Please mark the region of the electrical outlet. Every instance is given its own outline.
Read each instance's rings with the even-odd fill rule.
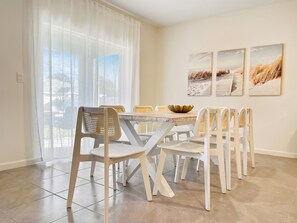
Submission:
[[[16,77],[17,84],[18,83],[24,83],[24,74],[19,72],[17,72]]]

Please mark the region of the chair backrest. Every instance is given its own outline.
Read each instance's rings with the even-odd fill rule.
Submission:
[[[210,132],[210,113],[208,108],[203,108],[199,110],[196,120],[195,125],[193,131],[196,136],[200,136],[202,133],[203,135],[208,134],[209,136]]]
[[[253,110],[250,108],[246,108],[247,115],[248,123],[249,126],[253,125]]]
[[[156,112],[170,112],[169,108],[167,107],[169,106],[156,106],[155,109]]]
[[[212,127],[213,126],[213,122],[215,121],[216,114],[217,113],[212,111],[211,113],[208,109],[209,115],[209,127]],[[201,133],[202,135],[205,131],[205,127],[206,125],[205,120],[203,117],[201,120],[201,124],[199,128],[200,135]]]
[[[145,133],[152,132],[153,130],[153,126],[152,122],[138,122],[137,125],[137,132],[140,133]],[[133,111],[136,112],[153,112],[154,110],[152,106],[147,105],[143,106],[139,105],[138,106],[134,106]]]
[[[239,124],[239,128],[242,128],[246,126],[248,122],[247,111],[247,109],[245,108],[241,108],[238,114]]]
[[[223,137],[223,131],[227,134],[225,135],[226,139],[226,142],[229,143],[230,135],[230,109],[222,107],[218,107],[220,108],[205,108],[199,112],[198,116],[201,116],[199,120],[197,119],[194,130],[194,134],[198,137],[202,135],[209,135],[214,134],[217,136],[216,141],[217,141],[217,145],[222,147]],[[206,112],[203,110],[207,110],[208,115],[207,116],[208,120],[206,120],[206,115],[200,115],[200,113]]]
[[[153,112],[154,110],[152,106],[147,105],[143,106],[139,105],[138,106],[134,106],[133,111],[136,112]]]
[[[119,113],[124,112],[126,111],[124,106],[120,105],[101,105],[100,108],[105,108],[105,107],[109,108],[113,108],[115,110]]]
[[[229,132],[230,128],[231,117],[230,113],[230,109],[225,107],[219,107],[215,108],[209,108],[211,117],[212,119],[211,126],[212,130],[216,130],[218,127],[218,122],[220,122],[221,126],[221,130]]]
[[[98,138],[105,142],[106,139],[111,140],[118,140],[121,136],[121,130],[118,115],[116,111],[112,108],[108,108],[80,107],[78,112],[77,125],[76,137],[81,138],[85,137]]]

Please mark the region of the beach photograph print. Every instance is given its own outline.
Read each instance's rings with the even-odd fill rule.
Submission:
[[[251,48],[250,63],[249,89],[249,95],[258,95],[263,96],[268,95],[273,96],[281,94],[282,67],[283,53],[283,44],[276,44],[274,45],[263,46],[255,47]]]
[[[207,52],[203,53],[191,54],[189,57],[188,78],[188,95],[191,96],[206,96],[211,95],[212,72],[212,52]]]
[[[232,50],[218,51],[217,62],[216,85],[216,96],[239,96],[243,95],[243,83],[244,67],[245,49],[236,49]]]

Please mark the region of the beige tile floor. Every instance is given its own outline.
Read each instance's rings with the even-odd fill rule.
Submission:
[[[195,169],[196,161],[192,159],[186,179],[177,184],[173,184],[174,168],[171,160],[167,159],[165,176],[175,193],[175,197],[167,198],[160,195],[154,196],[152,202],[147,202],[140,172],[135,175],[125,188],[119,183],[115,191],[110,188],[109,208],[110,222],[133,223],[158,222],[162,223],[187,222],[239,222],[282,223],[297,222],[297,159],[281,158],[256,154],[256,169],[249,168],[249,175],[241,180],[236,179],[235,163],[232,163],[232,190],[225,195],[220,193],[220,186],[218,178],[218,170],[216,166],[211,167],[211,212],[204,211],[203,173],[197,173]],[[103,172],[102,165],[97,165],[94,179],[89,179],[90,163],[81,163],[72,209],[66,210],[66,199],[68,191],[70,161],[61,160],[48,164],[41,164],[0,172],[0,223],[24,223],[29,222],[38,223],[49,222],[62,223],[69,222],[82,223],[103,222],[104,209],[103,204]]]

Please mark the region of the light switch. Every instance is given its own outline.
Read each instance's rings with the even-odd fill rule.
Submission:
[[[24,74],[19,72],[17,72],[16,77],[17,84],[18,83],[24,83]]]

